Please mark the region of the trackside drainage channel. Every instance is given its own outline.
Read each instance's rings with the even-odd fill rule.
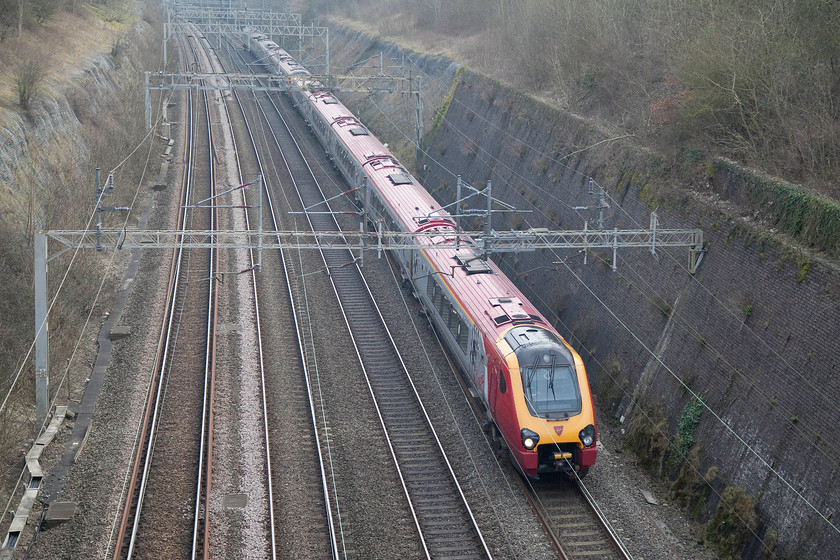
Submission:
[[[67,406],[58,406],[49,425],[45,431],[35,442],[31,449],[27,452],[25,461],[29,474],[29,480],[24,487],[24,491],[17,508],[12,512],[14,516],[3,544],[3,549],[10,549],[15,548],[21,533],[24,529],[38,493],[41,486],[43,475],[39,460],[47,444],[51,442],[57,433],[67,414]]]

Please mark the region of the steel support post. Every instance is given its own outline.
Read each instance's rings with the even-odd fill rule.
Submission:
[[[362,185],[362,208],[360,212],[360,235],[364,233],[368,216],[368,208],[370,208],[370,183],[368,175],[364,175]],[[361,265],[364,266],[364,255],[367,248],[367,244],[365,239],[360,252],[361,256]],[[381,250],[378,254],[379,259],[381,256]]]
[[[165,71],[167,64],[167,43],[171,33],[171,12],[167,10],[167,23],[164,24],[163,41],[163,67]]]
[[[151,111],[150,88],[150,77],[149,72],[145,72],[145,109],[146,115],[147,131],[151,129],[152,124],[151,119]]]
[[[258,174],[256,182],[258,190],[258,229],[259,235],[258,239],[256,271],[261,272],[261,262],[263,239],[263,198],[262,175]]]
[[[656,232],[658,224],[658,219],[656,211],[653,211],[650,216],[650,225],[649,229],[651,230],[651,244],[650,251],[652,255],[656,255],[656,244],[657,240],[656,237]]]
[[[612,270],[615,273],[617,269],[617,260],[618,238],[618,228],[614,228],[613,245]]]
[[[102,190],[100,180],[100,168],[97,167],[95,174],[95,193],[96,215],[96,251],[102,251],[101,240],[101,228],[102,230],[101,214],[102,210],[101,205]]]
[[[35,233],[34,244],[35,323],[36,338],[35,343],[35,371],[36,425],[40,427],[45,422],[49,407],[49,378],[48,369],[49,355],[47,309],[47,236],[44,231]]]
[[[463,211],[461,197],[462,180],[460,175],[458,175],[456,185],[456,213],[455,217],[456,233],[456,253],[460,247],[460,233],[461,229],[460,222]]]
[[[423,152],[422,144],[423,136],[423,130],[422,111],[423,107],[422,102],[422,76],[418,76],[416,114],[416,161],[419,161]],[[411,88],[411,82],[410,83],[410,90]]]
[[[487,219],[485,228],[486,242],[484,249],[485,256],[490,254],[490,242],[492,231],[492,225],[491,221],[492,217],[492,185],[490,180],[488,180],[486,188],[487,202]]]
[[[328,29],[325,38],[325,49],[326,47],[325,56],[325,75],[329,76],[330,74],[329,46],[329,34]]]

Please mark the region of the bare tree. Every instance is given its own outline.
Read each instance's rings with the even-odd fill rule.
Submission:
[[[29,111],[32,103],[37,96],[45,75],[44,67],[40,60],[34,59],[29,59],[19,63],[15,76],[15,81],[18,93],[19,104],[24,111]]]

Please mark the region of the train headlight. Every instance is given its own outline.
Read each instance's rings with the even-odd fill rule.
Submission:
[[[595,427],[591,424],[585,427],[584,429],[579,432],[579,437],[584,447],[589,447],[594,444],[595,432]]]
[[[531,450],[535,448],[539,441],[539,435],[535,432],[524,427],[521,431],[521,437],[523,445],[526,449]]]

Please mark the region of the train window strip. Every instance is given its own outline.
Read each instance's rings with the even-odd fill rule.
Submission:
[[[467,327],[467,323],[460,319],[459,324],[458,339],[459,345],[464,353],[468,352],[467,351],[469,338],[469,331]]]
[[[427,285],[427,294],[433,301],[435,293],[435,290],[437,286],[435,282],[429,282]]]

